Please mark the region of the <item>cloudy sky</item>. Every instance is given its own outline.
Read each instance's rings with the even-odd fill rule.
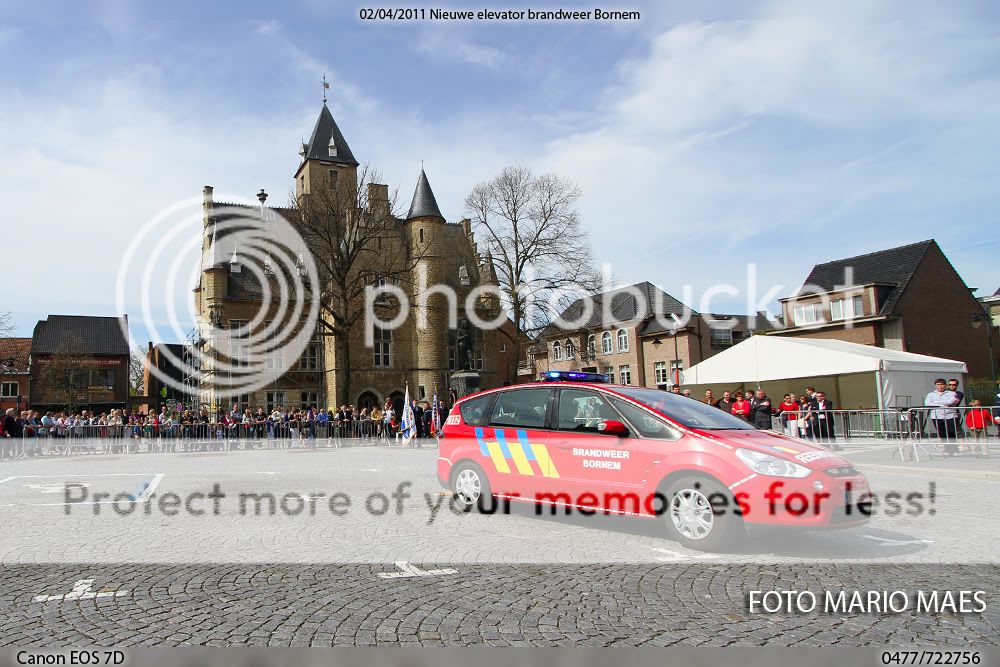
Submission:
[[[379,168],[406,206],[422,160],[446,217],[462,218],[464,195],[476,184],[515,162],[574,179],[584,191],[581,212],[601,260],[610,264],[619,283],[650,280],[681,298],[687,284],[695,298],[719,281],[747,290],[747,264],[755,263],[760,294],[794,292],[814,263],[935,237],[969,285],[991,294],[1000,284],[998,218],[1000,159],[1000,25],[993,3],[841,2],[806,10],[801,2],[634,2],[643,19],[624,23],[412,23],[360,22],[355,3],[302,0],[283,2],[1,2],[0,7],[0,190],[4,199],[3,244],[4,284],[0,312],[11,310],[21,336],[48,313],[115,315],[115,284],[121,257],[139,229],[166,207],[199,195],[203,185],[250,198],[262,187],[280,204],[287,200],[301,139],[308,136],[321,106],[320,77],[331,80],[331,108],[356,157]],[[153,318],[161,318],[163,303],[190,298],[165,280],[154,284]],[[747,312],[746,294],[713,301],[716,310]],[[479,9],[477,4],[441,3],[433,6]],[[593,8],[566,0],[563,8]],[[509,7],[555,7],[514,2]]]

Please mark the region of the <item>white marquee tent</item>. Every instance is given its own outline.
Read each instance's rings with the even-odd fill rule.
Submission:
[[[697,398],[710,387],[718,398],[724,390],[755,389],[759,383],[775,402],[786,392],[801,394],[808,384],[826,392],[836,406],[849,409],[882,407],[888,409],[922,405],[924,396],[932,389],[936,377],[957,378],[962,386],[967,368],[963,362],[830,339],[810,339],[768,335],[756,335],[682,372],[683,384]]]

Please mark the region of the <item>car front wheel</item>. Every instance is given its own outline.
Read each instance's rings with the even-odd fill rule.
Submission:
[[[732,545],[745,535],[742,519],[735,511],[737,507],[727,489],[714,480],[700,476],[691,476],[674,481],[668,487],[665,495],[666,507],[663,515],[670,537],[683,546],[700,551],[716,551]]]

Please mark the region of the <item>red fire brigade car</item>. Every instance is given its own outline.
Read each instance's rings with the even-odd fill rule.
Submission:
[[[668,534],[682,545],[701,550],[716,550],[743,535],[747,524],[785,525],[811,529],[850,527],[868,521],[871,507],[866,478],[848,461],[822,446],[771,431],[758,430],[743,420],[688,397],[652,389],[608,384],[606,375],[550,371],[541,382],[477,393],[456,403],[443,426],[437,469],[440,482],[454,493],[454,502],[466,509],[497,511],[503,499],[557,506],[584,514],[615,513],[664,519]]]

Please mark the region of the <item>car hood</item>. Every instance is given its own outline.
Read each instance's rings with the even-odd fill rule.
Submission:
[[[825,448],[800,439],[769,431],[755,430],[725,430],[704,433],[710,437],[720,440],[731,446],[750,449],[789,460],[812,469],[820,469],[832,466],[852,465],[847,459]]]

